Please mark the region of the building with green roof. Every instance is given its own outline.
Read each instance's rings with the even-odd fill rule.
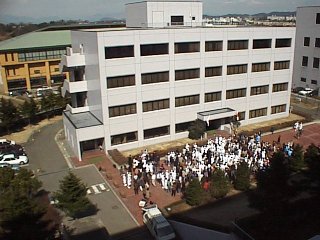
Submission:
[[[0,42],[0,79],[1,91],[5,94],[24,91],[46,86],[53,87],[57,87],[62,85],[65,78],[69,79],[68,73],[61,73],[59,69],[59,64],[61,59],[61,55],[66,54],[66,47],[71,46],[71,34],[70,30],[62,30],[60,31],[37,31],[26,34]]]

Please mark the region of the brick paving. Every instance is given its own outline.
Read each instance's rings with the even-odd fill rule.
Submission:
[[[133,186],[129,189],[123,186],[121,177],[118,169],[112,161],[102,151],[97,150],[93,151],[85,152],[83,156],[83,161],[79,162],[77,158],[71,158],[75,166],[83,166],[89,164],[89,159],[95,157],[102,157],[104,160],[96,164],[97,167],[102,169],[102,171],[106,173],[104,174],[105,178],[115,191],[138,222],[139,224],[143,225],[142,216],[142,211],[138,204],[139,204],[139,201],[143,199],[143,195],[140,190],[138,195],[134,194]],[[177,193],[175,197],[163,190],[159,184],[155,185],[157,186],[150,185],[150,190],[151,196],[149,200],[157,204],[159,208],[164,208],[169,205],[180,200],[181,198],[181,193]]]
[[[85,152],[83,155],[83,161],[79,162],[77,158],[71,158],[76,167],[90,164],[89,160],[95,157],[100,157],[104,159],[95,165],[102,170],[106,179],[113,188],[118,196],[120,197],[131,213],[141,225],[143,224],[142,219],[142,213],[141,209],[138,205],[139,201],[143,198],[142,191],[137,195],[134,194],[133,186],[129,189],[123,186],[121,177],[118,169],[113,161],[105,155],[105,153],[98,150]],[[316,145],[320,144],[320,123],[313,123],[304,127],[302,136],[298,139],[294,138],[294,129],[276,131],[274,134],[264,134],[262,138],[263,141],[273,142],[278,140],[279,135],[281,135],[281,144],[293,141],[296,145],[298,143],[306,148],[312,143]],[[158,185],[154,187],[151,184],[150,189],[151,196],[150,200],[157,204],[159,208],[164,208],[169,205],[180,200],[182,195],[179,192],[174,198],[170,194],[166,192]],[[228,136],[228,134],[218,133],[222,135]],[[156,145],[152,147],[156,150]]]

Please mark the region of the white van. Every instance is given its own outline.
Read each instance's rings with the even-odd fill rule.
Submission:
[[[37,88],[36,92],[36,96],[39,97],[41,97],[48,94],[48,93],[52,92],[52,88],[50,87],[43,87],[41,88]]]

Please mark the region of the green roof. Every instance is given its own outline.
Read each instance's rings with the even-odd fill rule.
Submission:
[[[13,38],[0,42],[0,51],[19,50],[26,49],[41,48],[45,48],[58,46],[62,46],[71,45],[71,34],[70,30],[63,30],[61,31],[33,32],[29,33]]]

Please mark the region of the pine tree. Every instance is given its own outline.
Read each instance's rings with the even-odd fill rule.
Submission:
[[[36,118],[36,115],[38,111],[38,107],[33,98],[31,98],[29,102],[29,100],[26,100],[22,106],[20,108],[20,112],[22,115],[23,116],[28,119],[29,124],[34,123]]]
[[[31,171],[24,169],[20,169],[18,173],[15,173],[11,168],[0,168],[0,190],[1,194],[0,203],[0,238],[11,240],[39,240],[46,239],[53,234],[48,229],[49,222],[41,220],[46,212],[46,207],[39,203],[35,196],[41,186],[41,182],[32,176]]]
[[[206,129],[206,127],[205,122],[202,121],[198,119],[197,120],[191,123],[191,125],[188,130],[189,132],[189,136],[187,136],[191,139],[200,139],[201,137],[204,133]]]
[[[211,196],[217,199],[222,198],[229,192],[231,187],[228,179],[223,171],[219,169],[217,169],[212,175],[210,181],[210,192]]]
[[[54,196],[57,198],[58,202],[57,206],[67,213],[66,214],[73,218],[77,218],[82,216],[92,211],[94,207],[87,197],[87,188],[76,175],[69,171],[69,174],[63,178],[60,182],[59,189]]]
[[[0,118],[2,126],[7,129],[7,132],[10,133],[10,131],[15,124],[16,124],[19,119],[19,116],[17,108],[14,106],[11,100],[7,100],[3,98],[1,99],[0,114]]]
[[[201,188],[201,184],[198,179],[199,178],[193,178],[187,187],[185,193],[185,198],[187,203],[192,206],[199,205],[202,203],[204,195],[204,191],[202,187]]]
[[[313,144],[311,144],[307,149],[304,155],[304,158],[306,163],[308,167],[308,172],[311,178],[311,180],[320,181],[320,149],[316,146]]]
[[[234,188],[238,190],[245,191],[249,189],[250,187],[250,170],[247,163],[243,161],[238,165],[236,172],[236,175],[234,183]]]
[[[289,167],[291,171],[296,172],[302,170],[303,167],[305,166],[304,161],[304,156],[303,147],[300,145],[298,144],[294,146],[293,151],[292,157],[289,160]]]

